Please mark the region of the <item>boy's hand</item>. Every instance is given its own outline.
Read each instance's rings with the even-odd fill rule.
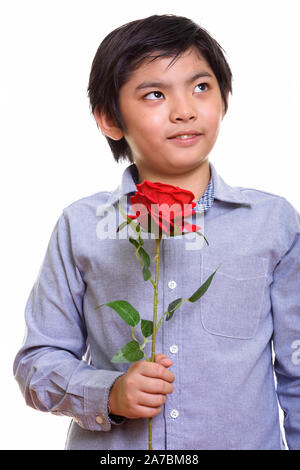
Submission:
[[[133,363],[129,368],[126,373],[117,379],[111,389],[109,399],[110,413],[132,419],[137,418],[149,418],[158,415],[161,411],[161,407],[166,401],[166,395],[173,392],[174,388],[172,384],[175,378],[173,373],[167,369],[173,364],[173,361],[163,354],[155,354],[155,362],[141,361]]]

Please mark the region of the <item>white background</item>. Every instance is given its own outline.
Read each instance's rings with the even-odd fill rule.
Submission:
[[[63,208],[76,200],[96,192],[115,188],[127,164],[117,164],[113,159],[107,142],[98,130],[90,112],[87,96],[87,85],[92,60],[101,41],[111,30],[129,21],[155,14],[172,13],[189,17],[209,31],[225,50],[233,75],[233,94],[229,99],[229,108],[218,140],[210,158],[219,173],[229,184],[256,188],[284,196],[300,211],[299,176],[299,109],[300,101],[299,28],[298,1],[254,0],[250,1],[224,0],[197,1],[155,0],[149,2],[121,1],[105,2],[98,0],[7,0],[0,3],[0,45],[1,69],[0,78],[1,214],[2,218],[1,241],[1,434],[0,444],[3,449],[63,449],[70,420],[34,410],[26,406],[12,373],[13,359],[23,339],[25,304],[38,273],[53,228]]]

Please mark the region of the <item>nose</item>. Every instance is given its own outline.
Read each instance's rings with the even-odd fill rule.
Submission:
[[[180,97],[175,97],[174,100],[170,113],[170,119],[172,122],[185,121],[193,120],[197,118],[197,113],[192,103],[188,98]]]

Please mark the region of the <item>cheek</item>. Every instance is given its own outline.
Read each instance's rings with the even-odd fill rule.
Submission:
[[[222,119],[222,109],[217,106],[213,106],[211,107],[206,108],[202,115],[205,126],[206,133],[212,135],[219,131],[220,126]]]
[[[139,116],[141,116],[139,120],[141,128],[143,128],[146,132],[150,132],[153,134],[155,131],[155,135],[162,133],[166,124],[166,118],[165,113],[164,113],[157,107],[153,106],[149,111],[144,113]]]
[[[154,109],[154,105],[149,111],[150,112],[141,111],[136,108],[131,111],[133,112],[127,112],[123,115],[126,121],[129,134],[141,135],[145,136],[149,134],[153,135],[157,135],[159,130],[161,133],[163,129],[163,123],[165,126],[166,119],[158,109]]]
[[[151,115],[144,113],[139,118],[135,123],[134,130],[134,135],[137,141],[141,143],[144,142],[153,146],[157,143],[161,143],[161,141],[164,137],[165,133],[165,125],[166,121],[161,116],[159,113],[155,114],[151,112]]]
[[[141,155],[147,154],[148,151],[155,151],[156,154],[161,147],[163,138],[164,138],[163,128],[163,124],[161,120],[157,117],[150,116],[145,115],[140,115],[138,120],[133,120],[130,122],[127,121],[128,125],[127,130],[125,137],[130,147],[136,156]]]

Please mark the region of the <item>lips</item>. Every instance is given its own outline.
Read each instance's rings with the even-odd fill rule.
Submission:
[[[189,135],[179,135],[173,138],[174,139],[186,140],[196,137],[196,134],[191,134]]]
[[[176,138],[184,140],[184,138],[191,138],[202,134],[198,131],[193,129],[189,129],[189,130],[182,131],[175,133],[169,137],[167,138],[170,139],[174,139]]]

